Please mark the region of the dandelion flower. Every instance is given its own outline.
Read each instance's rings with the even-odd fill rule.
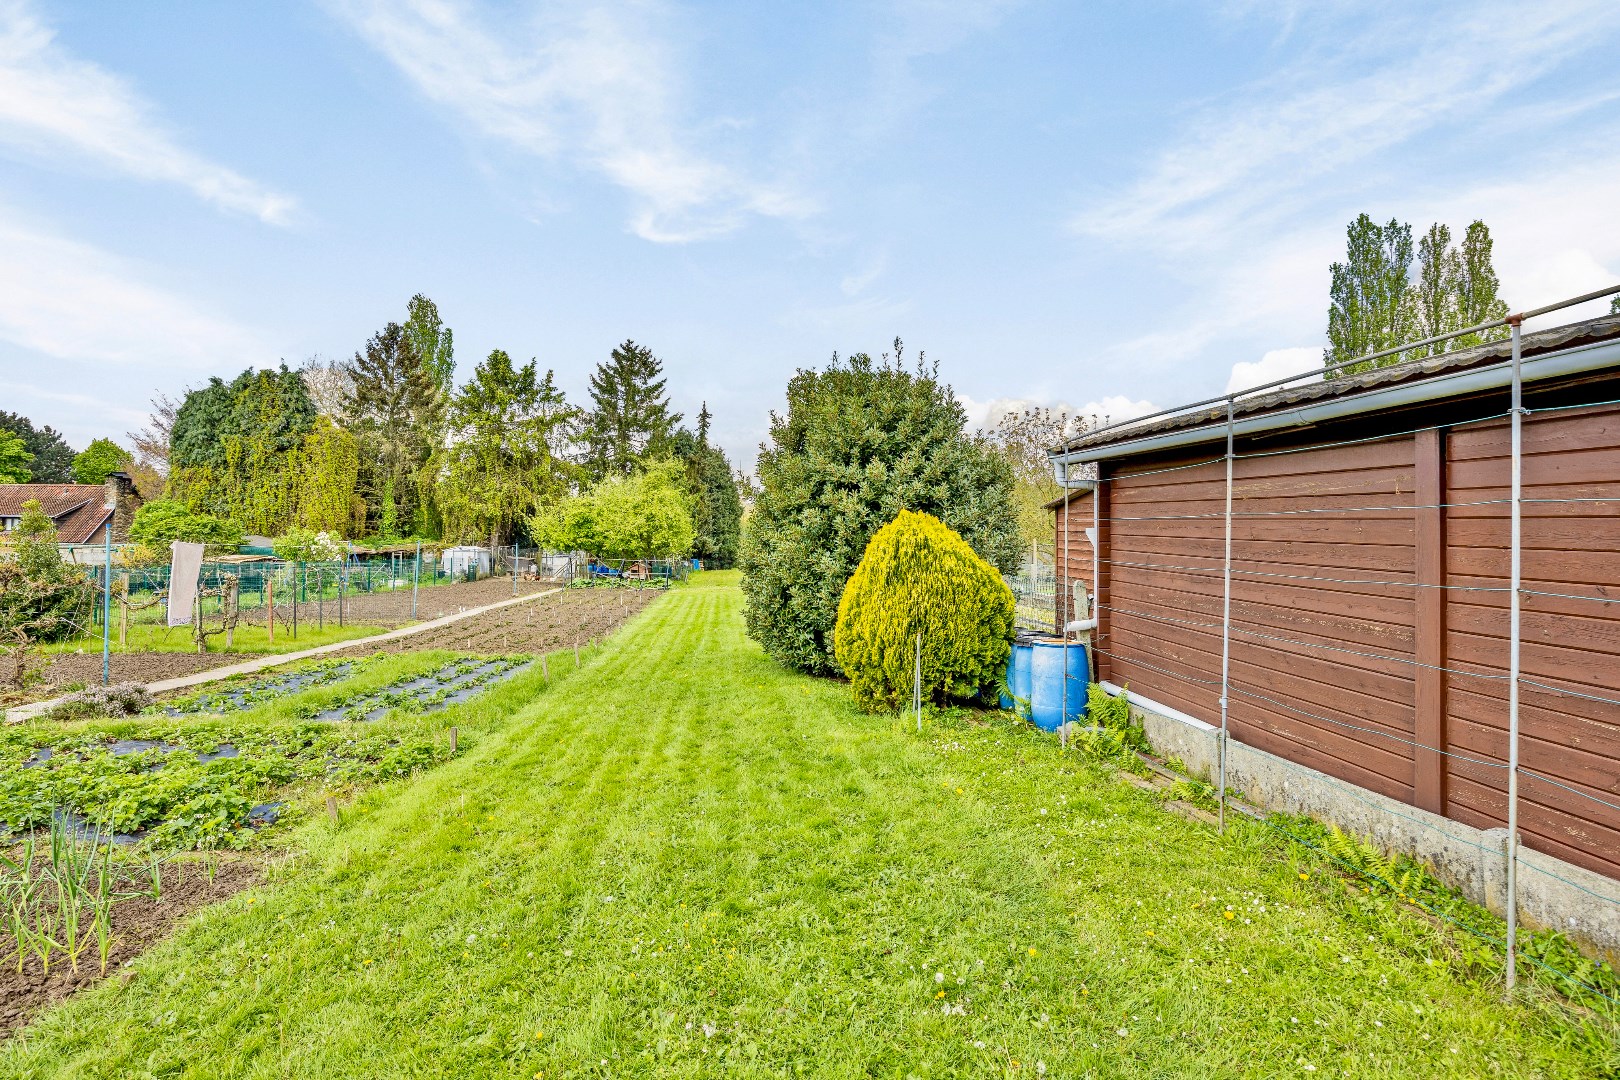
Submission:
[[[936,995],[936,1000],[940,999],[945,997],[945,991],[941,990]]]
[[[1235,918],[1234,913],[1230,910],[1228,910],[1223,913],[1226,919],[1231,920]]]
[[[1309,875],[1307,872],[1301,871],[1298,876],[1299,876],[1300,880],[1309,880]]]
[[[1028,956],[1034,957],[1038,955],[1038,951],[1034,946],[1028,948]]]
[[[1117,1030],[1117,1035],[1122,1038],[1127,1037],[1129,1033],[1127,1028],[1122,1027]]]
[[[935,983],[942,983],[945,977],[943,972],[936,972],[934,977]]]

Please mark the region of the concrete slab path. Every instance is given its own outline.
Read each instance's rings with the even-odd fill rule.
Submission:
[[[452,624],[479,614],[531,601],[562,592],[561,587],[500,601],[376,635],[329,644],[291,653],[266,654],[244,662],[148,684],[149,691],[160,693],[196,686],[242,674],[248,674],[315,657],[409,637]],[[5,723],[16,724],[42,714],[63,703],[68,694],[12,708],[4,712]]]

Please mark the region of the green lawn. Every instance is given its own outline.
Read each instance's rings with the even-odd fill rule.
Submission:
[[[276,883],[211,910],[138,962],[135,978],[109,983],[50,1013],[0,1054],[0,1074],[20,1077],[781,1076],[1603,1076],[1616,1067],[1611,1028],[1573,1022],[1551,1003],[1503,1006],[1499,989],[1453,974],[1446,937],[1413,917],[1365,918],[1340,881],[1290,854],[1261,826],[1237,826],[1226,840],[1004,719],[939,721],[920,737],[904,722],[855,713],[844,685],[787,674],[744,638],[738,591],[720,574],[664,597],[588,659],[580,672],[497,723],[466,755],[409,784],[378,789],[348,810],[338,831],[314,820],[295,836],[309,855]]]

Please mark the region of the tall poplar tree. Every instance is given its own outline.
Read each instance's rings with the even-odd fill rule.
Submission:
[[[1418,242],[1418,272],[1410,287],[1408,295],[1413,336],[1420,340],[1456,330],[1461,326],[1458,297],[1461,275],[1461,261],[1453,246],[1449,226],[1435,222]],[[1413,351],[1412,356],[1430,355],[1446,351],[1449,343],[1441,342]]]
[[[1499,280],[1492,263],[1493,244],[1488,228],[1482,220],[1474,220],[1466,230],[1460,252],[1455,258],[1457,269],[1456,288],[1458,312],[1456,328],[1462,328],[1505,317],[1508,313],[1508,304],[1499,297]],[[1451,348],[1461,348],[1507,337],[1510,332],[1505,326],[1453,340]]]
[[[599,479],[614,475],[631,475],[644,461],[662,454],[683,414],[671,413],[661,363],[648,348],[628,340],[613,350],[608,360],[600,364],[589,380],[592,405],[585,432],[586,462],[592,477]]]
[[[1398,345],[1411,338],[1411,308],[1407,295],[1407,278],[1413,255],[1411,227],[1392,219],[1382,227],[1363,212],[1348,226],[1346,260],[1332,264],[1328,324],[1329,347],[1324,351],[1324,364],[1338,363]],[[1364,365],[1349,365],[1330,373],[1330,377],[1364,370]]]
[[[453,353],[453,333],[443,323],[435,302],[420,293],[413,296],[408,304],[408,317],[402,328],[420,357],[422,365],[441,394],[447,399],[452,390],[455,364]]]
[[[362,490],[368,509],[368,526],[385,536],[398,536],[404,529],[421,530],[425,528],[425,466],[432,449],[431,436],[439,406],[439,390],[402,325],[391,323],[369,339],[363,352],[357,352],[347,367],[352,383],[344,398],[345,421],[360,443]]]

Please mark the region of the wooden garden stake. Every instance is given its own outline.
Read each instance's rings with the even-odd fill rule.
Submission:
[[[549,673],[547,657],[541,656],[543,682],[549,683]]]
[[[128,621],[129,613],[129,576],[126,571],[122,576],[120,603],[120,619],[119,642],[121,646],[125,646],[127,642]]]
[[[329,794],[326,798],[326,807],[331,823],[336,826],[339,822],[339,813],[337,801],[335,796]]]
[[[458,738],[458,729],[455,725],[449,728],[449,745],[451,756],[457,752]]]

